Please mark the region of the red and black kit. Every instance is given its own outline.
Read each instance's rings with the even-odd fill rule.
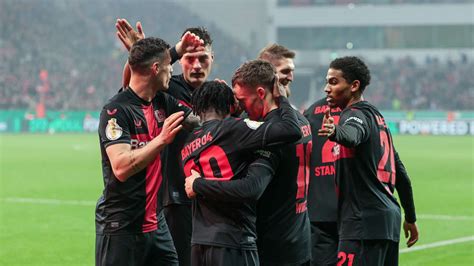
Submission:
[[[248,167],[254,158],[253,151],[263,147],[296,141],[301,137],[301,131],[297,124],[296,113],[285,98],[280,96],[281,120],[276,122],[270,121],[266,123],[231,117],[221,120],[212,120],[203,123],[202,127],[195,129],[181,151],[185,174],[191,176],[191,169],[195,170],[208,180],[215,180],[223,182],[240,179],[246,176]],[[193,234],[192,239],[193,249],[198,248],[194,245],[215,246],[236,249],[255,251],[257,247],[256,239],[257,235],[255,226],[256,218],[256,201],[238,202],[225,202],[211,196],[200,196],[200,190],[206,195],[205,186],[197,189],[198,195],[193,202]],[[196,180],[195,184],[197,188],[200,181]]]
[[[257,242],[260,261],[262,265],[301,265],[309,261],[311,257],[310,246],[310,226],[307,209],[307,199],[309,182],[310,162],[312,147],[312,136],[309,121],[302,115],[297,112],[298,126],[303,136],[299,140],[270,149],[279,160],[274,176],[259,201],[257,206]],[[275,123],[281,120],[281,109],[276,109],[265,116],[265,122]]]

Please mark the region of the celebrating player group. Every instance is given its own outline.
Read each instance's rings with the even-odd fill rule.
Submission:
[[[398,265],[400,232],[403,227],[408,248],[418,241],[418,233],[412,187],[406,170],[394,146],[392,137],[383,116],[376,107],[364,100],[363,92],[370,83],[371,75],[365,63],[357,57],[341,57],[330,62],[326,76],[325,98],[316,100],[302,115],[293,108],[289,100],[295,67],[294,63],[295,53],[284,46],[272,44],[263,48],[256,59],[244,63],[234,72],[230,86],[223,80],[208,81],[214,59],[211,34],[203,27],[186,28],[176,46],[172,47],[160,38],[146,37],[140,22],[133,28],[125,18],[116,21],[117,36],[129,53],[122,77],[123,87],[103,107],[100,117],[99,134],[102,162],[104,189],[96,207],[96,265],[177,265],[185,266],[302,265]],[[180,62],[182,75],[172,75],[172,63]],[[403,223],[400,205],[394,195],[395,189],[404,211]]]

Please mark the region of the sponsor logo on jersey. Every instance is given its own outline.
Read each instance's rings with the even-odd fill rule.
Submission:
[[[244,120],[244,121],[248,127],[254,130],[258,128],[262,123],[263,125],[263,122],[262,122],[251,120],[247,118],[245,119]]]
[[[148,141],[141,141],[137,139],[131,139],[131,145],[132,149],[136,149],[141,148],[145,146],[150,142]]]
[[[111,110],[107,109],[107,114],[110,115],[114,115],[117,111],[116,107],[115,109]]]
[[[155,117],[158,123],[164,122],[166,118],[166,115],[164,110],[163,109],[159,109],[154,112]]]
[[[356,117],[350,117],[343,123],[345,124],[349,123],[348,122],[353,120],[361,124],[363,124],[363,122],[360,118]]]
[[[254,152],[256,153],[254,154],[256,154],[260,156],[267,158],[271,158],[273,153],[267,150],[258,150]]]
[[[121,136],[123,132],[122,128],[118,125],[116,118],[111,118],[108,122],[105,130],[106,136],[109,140],[116,140],[121,137]]]

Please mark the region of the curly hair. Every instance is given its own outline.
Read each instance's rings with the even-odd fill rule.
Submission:
[[[230,114],[231,108],[234,105],[235,101],[234,95],[232,90],[229,86],[222,82],[214,81],[208,81],[203,84],[201,88],[197,89],[193,94],[191,101],[193,107],[193,111],[195,115],[200,115],[212,109],[217,113],[221,115],[225,115]]]

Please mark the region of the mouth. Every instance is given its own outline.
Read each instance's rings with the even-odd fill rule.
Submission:
[[[192,73],[189,75],[193,78],[200,79],[205,77],[205,74],[203,73]]]
[[[291,81],[287,79],[282,79],[284,80],[280,80],[280,84],[284,86],[285,86],[289,85]]]

